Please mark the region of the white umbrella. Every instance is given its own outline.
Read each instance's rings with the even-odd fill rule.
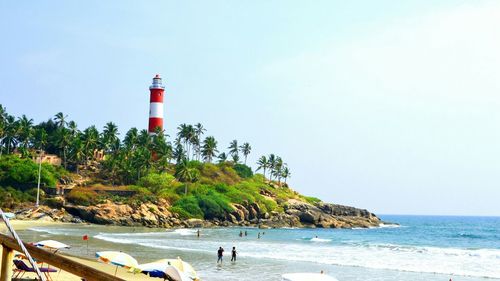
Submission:
[[[40,247],[57,250],[66,248],[67,249],[71,248],[70,247],[69,245],[62,243],[58,241],[52,240],[42,240],[44,241],[40,241],[34,244],[35,246]]]

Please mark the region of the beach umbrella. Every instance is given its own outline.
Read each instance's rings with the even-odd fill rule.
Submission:
[[[190,281],[197,280],[191,278],[186,274],[176,267],[174,266],[169,266],[164,269],[164,273],[171,279],[175,281]]]
[[[116,266],[115,275],[116,277],[116,274],[118,266],[123,267],[128,269],[132,268],[136,268],[138,267],[138,263],[136,259],[127,254],[122,252],[112,251],[103,251],[101,252],[96,252],[96,256],[98,261],[108,264],[111,264]]]
[[[197,274],[193,268],[190,264],[178,258],[176,259],[163,259],[159,260],[149,263],[139,265],[139,266],[131,271],[136,272],[141,272],[152,277],[165,278],[167,274],[171,278],[175,280],[198,280]],[[173,268],[170,267],[175,267],[175,271]]]
[[[58,241],[52,240],[44,240],[33,244],[36,245],[34,246],[46,248],[54,250],[67,249],[71,248],[70,247],[69,245],[62,243]]]

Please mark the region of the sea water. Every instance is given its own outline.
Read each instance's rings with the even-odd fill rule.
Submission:
[[[322,270],[342,281],[381,280],[387,281],[404,280],[482,280],[500,280],[500,217],[453,217],[431,216],[382,216],[383,220],[398,223],[398,226],[388,225],[367,229],[304,229],[286,228],[282,229],[232,228],[200,229],[201,237],[197,238],[197,229],[158,229],[87,225],[81,224],[31,228],[20,233],[25,240],[34,241],[45,239],[55,239],[73,246],[67,253],[79,256],[92,258],[97,250],[119,250],[129,253],[141,263],[151,262],[157,259],[180,257],[193,265],[203,280],[260,280],[265,281],[280,280],[281,274],[295,272],[318,272]],[[226,250],[222,266],[216,264],[216,252],[221,245]],[[237,263],[230,263],[230,252],[234,245],[238,253]],[[90,237],[88,243],[81,238],[86,234]],[[240,231],[247,232],[247,236],[239,237]]]

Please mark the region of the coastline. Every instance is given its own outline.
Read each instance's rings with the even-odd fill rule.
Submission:
[[[470,218],[382,217],[382,219],[399,222],[402,227],[389,228],[385,227],[362,229],[285,228],[264,230],[252,227],[216,227],[201,229],[201,238],[196,238],[196,229],[170,229],[79,224],[13,221],[21,237],[28,242],[50,239],[57,240],[72,246],[71,250],[65,250],[60,254],[74,256],[79,259],[107,272],[114,273],[114,266],[97,263],[93,258],[95,251],[108,250],[123,251],[130,254],[141,263],[150,262],[158,259],[180,257],[193,265],[203,280],[236,280],[251,281],[253,276],[264,281],[280,280],[279,274],[293,272],[318,272],[322,270],[342,280],[360,281],[368,275],[383,281],[405,280],[420,281],[436,279],[447,280],[451,278],[466,281],[482,281],[500,276],[495,266],[495,259],[490,256],[499,252],[495,249],[498,243],[491,239],[484,241],[475,237],[487,237],[488,233],[481,230],[484,224],[476,224]],[[215,266],[214,250],[220,246],[228,249],[235,245],[241,254],[241,259],[234,265],[225,260],[223,268]],[[145,276],[130,274],[123,270],[119,270],[127,280],[153,280]],[[86,241],[82,241],[82,234],[88,234],[90,238],[90,251],[86,251]],[[469,237],[455,231],[457,229],[468,229]],[[239,230],[248,231],[248,237],[238,237]],[[455,222],[448,224],[447,231],[443,232],[442,221]],[[265,235],[258,239],[257,233],[265,231]],[[455,235],[454,243],[449,240],[450,235]],[[499,220],[489,220],[493,226]],[[78,279],[63,279],[59,276],[59,280],[80,280]],[[415,240],[414,237],[428,237]],[[450,263],[442,263],[443,259]]]

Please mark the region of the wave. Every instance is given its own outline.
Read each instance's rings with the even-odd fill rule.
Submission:
[[[311,238],[310,241],[313,242],[330,242],[333,240],[329,239],[315,238],[317,237],[313,238]]]
[[[378,228],[398,228],[402,226],[398,224],[388,224],[380,223],[378,226]]]
[[[379,269],[414,272],[419,272],[489,278],[500,278],[500,249],[468,249],[431,247],[378,243],[351,242],[347,244],[337,245],[329,243],[320,247],[315,243],[293,243],[266,241],[247,240],[236,242],[241,256],[260,259],[265,258],[280,260],[307,262]],[[94,237],[107,241],[117,243],[136,244],[144,247],[206,253],[212,253],[217,249],[221,242],[207,239],[201,240],[191,240],[184,238],[180,235],[176,238],[160,238],[106,234]],[[301,238],[305,240],[312,241],[319,238]]]
[[[38,227],[34,227],[32,228],[28,228],[28,230],[39,232],[46,233],[54,235],[74,236],[80,236],[84,235],[81,233],[83,233],[81,229],[59,228],[50,228]]]
[[[481,239],[485,238],[484,236],[480,235],[473,234],[467,233],[459,233],[455,235],[452,235],[452,237],[458,238],[462,238],[477,239]]]
[[[193,229],[187,229],[181,228],[183,229],[176,229],[172,232],[173,231],[169,231],[168,233],[172,233],[181,235],[182,236],[196,235],[197,234],[197,230]]]

